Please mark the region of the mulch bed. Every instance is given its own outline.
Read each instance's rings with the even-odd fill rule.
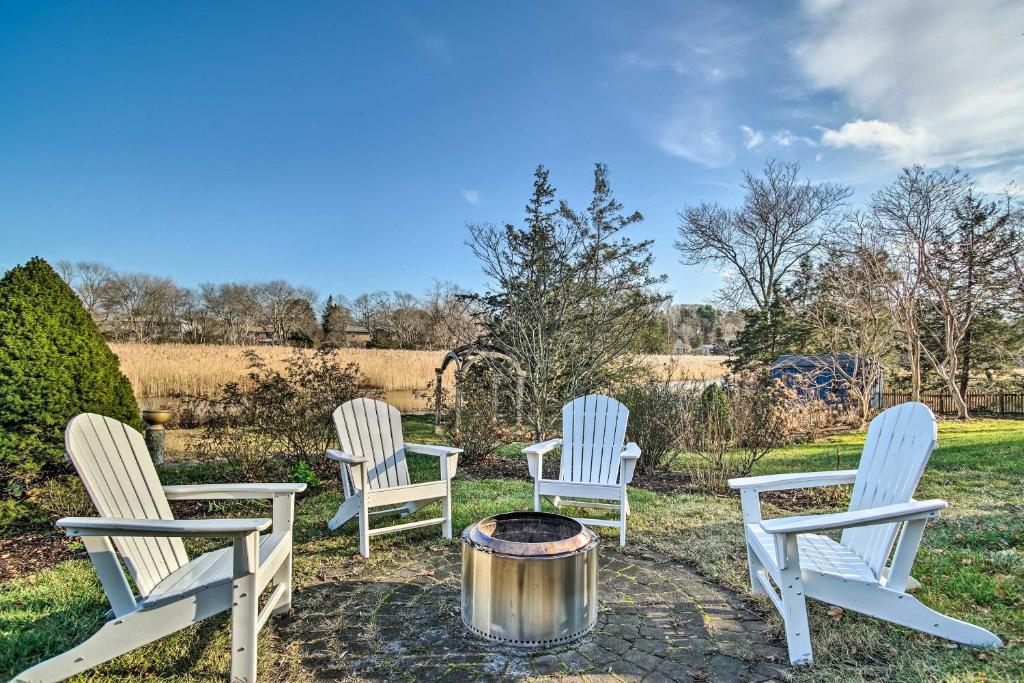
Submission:
[[[33,574],[66,560],[87,557],[86,553],[80,542],[73,548],[74,541],[55,531],[46,531],[28,532],[12,537],[0,536],[0,582],[4,582],[17,578]]]
[[[58,530],[41,528],[33,531],[25,531],[15,536],[0,536],[0,583],[34,574],[66,560],[79,558],[83,559],[89,557],[80,541],[66,537]],[[209,515],[210,502],[205,501],[183,501],[171,503],[175,518],[180,519],[202,518]]]
[[[805,510],[810,507],[832,506],[845,504],[849,496],[849,487],[840,486],[815,489],[764,492],[761,496],[761,501],[786,510]],[[493,455],[486,458],[466,463],[459,462],[459,475],[474,479],[507,479],[533,481],[528,472],[525,455],[522,459]],[[701,489],[694,486],[689,474],[684,471],[658,471],[651,473],[637,473],[629,486],[662,494],[692,493],[707,494]],[[557,478],[559,465],[558,458],[547,458],[544,463],[544,474],[546,478]],[[727,497],[738,497],[738,493]]]
[[[466,463],[459,462],[459,474],[474,479],[513,479],[531,481],[528,470],[525,456],[518,458],[492,455],[484,459]],[[661,471],[647,474],[637,473],[630,486],[659,493],[676,493],[694,491],[689,477],[685,472],[671,471]],[[558,458],[546,458],[544,462],[544,474],[546,478],[557,478],[560,464]]]

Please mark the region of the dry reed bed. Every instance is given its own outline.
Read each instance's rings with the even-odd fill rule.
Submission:
[[[180,393],[213,395],[220,385],[245,378],[248,368],[245,351],[256,351],[274,367],[281,368],[294,349],[287,347],[262,346],[254,347],[212,345],[111,343],[110,347],[120,359],[122,369],[138,397],[164,397]],[[356,362],[368,380],[388,391],[406,391],[425,388],[434,378],[435,370],[446,352],[350,348],[337,350],[343,362]],[[671,368],[674,379],[713,379],[724,375],[723,357],[649,355],[642,358],[662,375]],[[445,379],[447,385],[452,381],[452,371],[448,370]]]

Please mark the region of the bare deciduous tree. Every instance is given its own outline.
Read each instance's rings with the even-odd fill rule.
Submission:
[[[873,271],[885,257],[877,248],[865,242],[860,234],[848,234],[850,239],[830,246],[827,257],[820,267],[816,295],[807,313],[813,326],[814,344],[824,353],[809,357],[818,361],[838,381],[857,407],[861,425],[866,424],[870,416],[872,391],[879,385],[885,362],[891,353],[894,341],[892,320],[887,302],[887,292],[875,278],[865,277],[865,273]]]
[[[744,202],[739,208],[732,209],[706,203],[688,207],[680,213],[679,241],[675,244],[685,265],[696,265],[711,262],[726,269],[729,277],[724,294],[731,303],[744,308],[751,306],[762,312],[768,312],[803,258],[818,252],[825,235],[839,217],[839,211],[852,192],[847,186],[830,183],[814,183],[799,179],[800,164],[768,161],[760,175],[744,172]]]
[[[921,345],[923,352],[952,397],[961,420],[969,417],[965,392],[966,383],[961,384],[961,363],[970,363],[970,355],[962,353],[969,344],[974,321],[979,311],[995,308],[1011,300],[1013,257],[1021,245],[1015,231],[1010,227],[1014,209],[1008,197],[1003,206],[976,198],[969,184],[965,193],[957,197],[953,210],[954,224],[938,231],[929,246],[931,253],[923,273],[927,304],[940,324],[925,327],[927,337],[933,342]]]
[[[251,341],[251,333],[256,326],[259,313],[259,302],[253,286],[241,283],[213,284],[205,283],[200,285],[200,296],[202,304],[216,327],[216,339],[222,343],[231,344],[243,344]]]
[[[468,291],[451,282],[435,280],[423,304],[428,316],[429,325],[428,336],[428,344],[434,349],[451,349],[471,342],[477,339],[482,331],[473,316],[474,305]]]
[[[949,171],[927,171],[921,165],[903,169],[894,183],[876,192],[870,202],[870,213],[863,222],[873,235],[873,240],[884,248],[888,255],[884,270],[873,273],[888,290],[887,300],[894,322],[902,333],[911,377],[911,400],[920,400],[922,384],[923,331],[922,327],[924,282],[931,252],[928,247],[940,233],[948,231],[955,221],[954,210],[956,199],[965,189],[966,178],[956,169]]]
[[[317,325],[314,310],[317,298],[317,292],[311,288],[297,287],[280,279],[259,284],[255,288],[259,309],[260,320],[264,326],[271,330],[275,341],[281,344],[286,343],[292,334],[298,332],[310,334]]]
[[[114,278],[114,271],[109,267],[99,263],[86,261],[73,262],[61,261],[57,265],[57,270],[79,297],[86,309],[96,322],[101,322],[105,313],[104,302],[109,297],[111,284]]]
[[[168,278],[138,273],[116,274],[112,279],[103,306],[106,311],[106,320],[113,325],[117,337],[134,341],[149,342],[179,335],[178,310],[186,294]]]

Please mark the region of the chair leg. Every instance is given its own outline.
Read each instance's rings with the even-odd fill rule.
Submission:
[[[852,583],[842,585],[842,592],[830,589],[828,601],[842,607],[952,641],[969,645],[999,647],[1004,645],[999,637],[982,627],[947,616],[925,605],[912,596],[873,584]]]
[[[364,558],[369,558],[369,510],[365,504],[361,504],[359,510],[359,554]]]
[[[275,573],[273,580],[273,586],[284,585],[284,594],[272,613],[274,615],[286,614],[291,609],[292,589],[292,554],[290,551],[287,557]]]
[[[758,595],[767,594],[757,576],[758,572],[764,569],[762,564],[749,544],[748,543],[747,548],[748,569],[752,595]]]
[[[338,509],[335,515],[328,523],[328,529],[333,531],[342,525],[354,516],[358,515],[361,503],[361,493],[358,493],[346,499]]]
[[[781,615],[784,621],[789,655],[791,664],[795,666],[808,666],[813,663],[813,659],[804,591],[798,562],[791,560],[786,568],[781,570],[781,581],[779,585],[783,610]]]
[[[90,638],[69,650],[40,663],[16,675],[12,680],[27,683],[47,683],[60,681],[99,665],[125,653],[169,635],[194,623],[196,614],[195,606],[179,603],[156,609],[131,613],[107,622]],[[213,613],[204,608],[198,618],[205,618]]]
[[[451,494],[451,483],[449,479],[445,497],[442,502],[442,512],[444,520],[442,524],[442,533],[444,539],[452,540],[452,517]]]
[[[256,577],[254,573],[233,580],[231,622],[231,683],[255,683],[257,672],[257,635],[258,601],[259,597],[256,593]]]
[[[624,491],[622,497],[620,500],[620,547],[624,547],[626,544],[626,524],[627,518],[628,500]]]
[[[539,484],[535,479],[534,498],[534,512],[541,512],[541,497],[539,488]]]

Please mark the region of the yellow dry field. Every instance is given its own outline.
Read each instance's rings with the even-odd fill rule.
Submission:
[[[728,374],[728,370],[724,363],[729,356],[677,355],[652,355],[641,355],[641,360],[653,369],[656,376],[662,380],[670,374],[672,380],[713,380],[723,378]]]
[[[112,343],[111,347],[120,360],[122,370],[130,381],[137,397],[163,397],[177,394],[212,395],[225,383],[244,379],[248,369],[244,352],[256,351],[273,366],[282,367],[293,348],[272,346],[250,347],[214,345]],[[337,350],[343,362],[356,362],[365,377],[388,392],[402,392],[426,388],[433,381],[435,370],[446,353],[441,351],[381,350],[352,348]],[[649,355],[642,358],[663,377],[670,369],[674,379],[713,379],[725,375],[724,357]],[[450,368],[446,375],[446,382],[452,382]]]

